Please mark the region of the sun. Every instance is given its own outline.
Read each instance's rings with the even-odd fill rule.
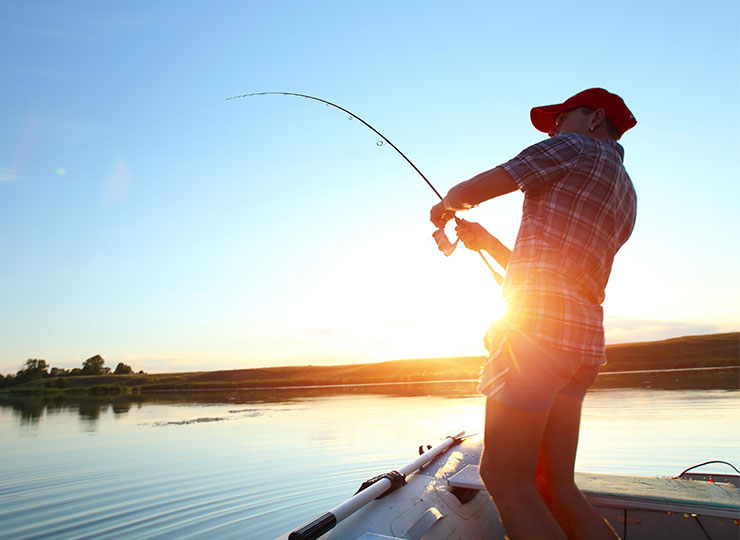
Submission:
[[[285,335],[286,339],[280,341],[279,353],[287,357],[310,358],[306,363],[352,363],[419,358],[434,358],[485,355],[484,337],[491,323],[501,317],[505,311],[500,287],[475,253],[461,249],[448,259],[429,246],[428,252],[405,245],[384,245],[382,251],[367,241],[363,244],[326,252],[322,274],[306,277],[290,300],[291,310],[284,310],[276,335]]]

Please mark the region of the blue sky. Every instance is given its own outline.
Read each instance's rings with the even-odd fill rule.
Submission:
[[[28,358],[43,358],[58,367],[74,367],[93,354],[152,372],[300,364],[342,363],[483,353],[481,335],[500,309],[499,290],[476,255],[462,250],[447,259],[436,251],[427,212],[437,199],[414,171],[372,132],[340,112],[304,99],[271,96],[225,101],[230,96],[263,90],[306,93],[336,102],[370,122],[408,155],[440,191],[506,160],[543,137],[527,121],[530,107],[557,102],[587,87],[602,86],[622,95],[639,121],[624,137],[625,163],[638,191],[638,222],[632,238],[617,257],[605,304],[608,343],[737,330],[740,325],[737,234],[740,62],[738,2],[720,0],[706,5],[659,2],[586,3],[410,2],[214,2],[4,2],[0,7],[0,90],[4,127],[0,135],[0,220],[4,258],[0,273],[0,373],[16,372]],[[512,194],[467,213],[512,246],[520,217],[521,194]]]

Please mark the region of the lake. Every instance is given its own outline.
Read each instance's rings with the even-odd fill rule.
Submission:
[[[411,461],[421,444],[436,444],[446,435],[457,431],[480,432],[483,425],[483,401],[472,382],[258,392],[167,394],[135,399],[41,401],[37,399],[0,399],[0,538],[80,539],[85,538],[212,538],[271,539],[317,516],[352,495],[363,480]],[[577,467],[578,471],[644,475],[675,475],[692,465],[709,460],[726,460],[740,467],[740,390],[635,389],[594,389],[586,396]],[[713,465],[712,472],[730,472],[729,468]]]

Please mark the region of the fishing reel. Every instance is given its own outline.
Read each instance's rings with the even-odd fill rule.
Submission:
[[[438,248],[444,255],[449,257],[455,250],[459,242],[459,238],[456,239],[454,243],[450,242],[450,241],[445,232],[444,228],[438,228],[432,235],[436,243]]]
[[[438,248],[445,256],[449,257],[455,250],[460,240],[458,237],[454,242],[451,242],[446,233],[444,227],[439,227],[432,235],[436,243]],[[453,218],[458,226],[463,225],[463,221],[456,217]]]

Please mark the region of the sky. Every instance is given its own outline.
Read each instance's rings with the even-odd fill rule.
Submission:
[[[333,108],[302,98],[267,96],[228,100],[230,96],[269,91],[305,93],[335,102],[373,125],[401,149],[442,193],[459,182],[507,160],[545,137],[529,124],[530,107],[559,102],[583,89],[599,85],[623,96],[639,124],[622,138],[626,166],[638,193],[638,219],[633,235],[617,256],[604,302],[607,344],[739,330],[740,326],[738,171],[740,108],[740,14],[737,0],[686,3],[630,0],[618,3],[570,2],[179,2],[7,1],[0,4],[0,225],[3,253],[0,277],[0,373],[16,373],[28,358],[43,358],[52,366],[72,368],[98,353],[114,368],[119,361],[148,372],[230,369],[279,365],[340,364],[414,358],[485,354],[482,338],[489,323],[501,314],[500,289],[476,254],[460,248],[448,259],[436,250],[428,217],[437,196],[396,152],[358,121]],[[522,195],[514,192],[466,213],[512,248],[521,215]]]

